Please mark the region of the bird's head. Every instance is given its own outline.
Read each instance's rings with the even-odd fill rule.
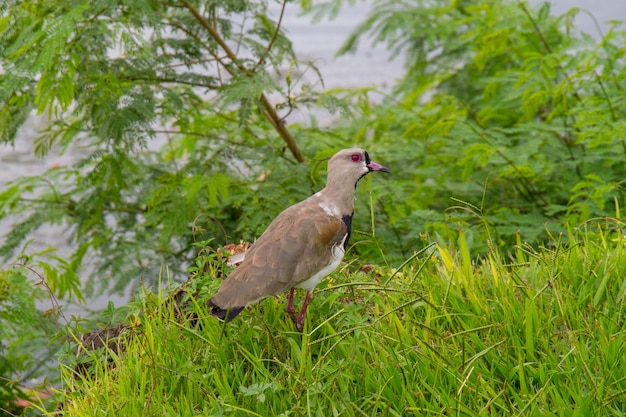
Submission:
[[[367,151],[359,148],[350,148],[342,150],[337,153],[329,160],[328,167],[328,184],[341,184],[344,186],[355,186],[361,178],[370,172],[378,171],[383,172],[390,173],[389,169],[371,160]]]

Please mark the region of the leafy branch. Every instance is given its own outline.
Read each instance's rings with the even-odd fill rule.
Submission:
[[[264,113],[270,122],[285,142],[291,152],[298,162],[304,162],[305,158],[297,144],[294,138],[286,127],[283,119],[281,119],[265,93],[262,93],[260,98],[264,108]],[[229,59],[232,61],[241,72],[249,76],[253,73],[258,65],[251,69],[246,68],[237,56],[231,49],[210,22],[187,0],[183,0],[182,3],[193,15],[207,31],[210,35],[224,51]],[[280,25],[280,20],[279,20],[273,37],[266,49],[266,55],[272,47],[278,32]],[[229,66],[224,64],[223,60],[218,60],[231,75],[235,75],[233,69]],[[281,11],[281,21],[286,2],[284,1]],[[263,56],[259,61],[265,60]]]

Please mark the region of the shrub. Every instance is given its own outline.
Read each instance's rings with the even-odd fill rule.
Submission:
[[[344,127],[340,134],[360,140],[370,136],[378,149],[388,149],[387,162],[395,173],[379,209],[387,216],[379,230],[385,229],[384,243],[405,250],[405,256],[421,244],[420,234],[428,231],[433,238],[448,238],[446,226],[465,229],[470,245],[485,251],[487,239],[511,246],[518,231],[529,242],[546,241],[549,229],[556,232],[594,217],[621,215],[626,148],[625,101],[625,33],[621,22],[612,22],[607,32],[598,34],[598,39],[577,30],[572,23],[580,11],[576,8],[561,16],[551,16],[548,2],[534,9],[524,2],[500,0],[386,2],[376,0],[372,12],[342,47],[341,53],[351,53],[364,37],[386,45],[391,51],[406,58],[406,75],[398,84],[394,94],[376,106],[365,100],[355,100],[363,115]],[[327,12],[326,6],[312,9],[319,16]],[[494,236],[488,236],[486,223]]]

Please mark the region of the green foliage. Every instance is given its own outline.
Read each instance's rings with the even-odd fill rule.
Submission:
[[[240,1],[236,2],[190,1],[177,5],[162,1],[79,1],[59,2],[43,1],[5,1],[0,28],[0,57],[3,67],[0,83],[0,140],[10,143],[16,139],[16,132],[33,110],[50,117],[49,125],[35,141],[35,153],[41,157],[49,152],[70,152],[80,158],[75,164],[53,168],[41,176],[24,177],[10,183],[0,196],[0,219],[19,212],[21,219],[0,243],[0,256],[10,260],[31,232],[48,224],[64,226],[74,251],[70,261],[77,271],[86,264],[93,270],[85,280],[87,295],[109,289],[122,292],[138,276],[153,277],[161,265],[170,265],[180,273],[193,258],[193,240],[215,238],[215,244],[257,237],[266,225],[267,217],[277,214],[291,199],[306,196],[305,189],[292,196],[281,194],[279,188],[267,186],[267,194],[259,197],[273,203],[261,218],[249,209],[259,198],[256,194],[260,174],[274,182],[273,172],[285,173],[302,155],[290,132],[283,125],[283,117],[300,105],[315,105],[317,93],[291,75],[308,67],[299,63],[276,17],[267,13],[268,2]],[[299,170],[299,176],[289,175],[290,186],[309,182],[307,170]],[[270,93],[282,114],[269,104]],[[293,155],[285,155],[281,148],[286,143]],[[328,100],[328,106],[338,107],[337,101]],[[313,143],[318,133],[306,141]]]
[[[204,296],[192,301],[191,308],[198,316],[200,328],[180,324],[172,307],[161,295],[147,294],[141,299],[148,314],[141,315],[141,331],[130,333],[128,349],[122,356],[109,351],[91,355],[92,374],[77,379],[69,369],[65,374],[64,410],[67,416],[116,415],[343,415],[347,416],[382,415],[407,416],[474,415],[559,416],[622,415],[626,409],[623,351],[626,261],[623,223],[617,221],[570,231],[567,246],[557,237],[549,246],[536,249],[520,241],[510,257],[493,248],[477,263],[463,235],[454,246],[432,246],[408,259],[400,268],[376,268],[367,274],[343,269],[324,282],[312,299],[304,334],[296,333],[284,310],[285,299],[272,297],[248,308],[227,326],[206,315]],[[207,296],[220,284],[209,271]]]
[[[317,94],[297,76],[299,65],[289,42],[264,2],[208,3],[183,2],[180,8],[163,2],[66,2],[61,8],[45,2],[9,2],[3,15],[0,38],[4,71],[0,79],[1,137],[10,142],[30,111],[16,117],[25,107],[49,114],[52,122],[36,141],[36,153],[70,149],[83,157],[74,165],[54,168],[42,176],[18,179],[0,196],[0,217],[22,212],[23,217],[0,246],[0,254],[9,260],[31,231],[50,223],[66,226],[76,252],[71,262],[79,268],[86,259],[96,267],[88,280],[87,294],[109,288],[120,291],[138,276],[153,276],[163,263],[174,268],[192,262],[194,239],[214,238],[214,244],[257,237],[271,218],[284,207],[319,189],[322,181],[317,161],[344,146],[357,142],[393,168],[393,181],[373,181],[361,196],[357,214],[371,207],[371,216],[355,216],[356,237],[363,241],[354,252],[379,261],[405,258],[429,239],[449,240],[449,225],[465,228],[471,246],[486,252],[483,223],[489,224],[497,245],[511,244],[519,230],[528,241],[547,239],[546,225],[554,231],[613,211],[611,207],[624,205],[621,190],[622,160],[626,153],[622,90],[624,35],[616,24],[597,42],[572,27],[576,11],[554,18],[546,5],[534,10],[523,2],[377,2],[369,18],[359,26],[340,52],[351,52],[365,35],[407,57],[407,73],[392,96],[379,105],[372,105],[366,90]],[[285,129],[282,118],[295,107],[317,103],[350,116],[348,125],[334,127],[334,132],[298,125]],[[302,4],[318,18],[335,13],[342,1],[322,5]],[[310,167],[296,166],[300,146],[313,161]],[[276,106],[268,105],[268,94],[278,97]],[[384,240],[388,253],[381,253],[377,243]]]
[[[254,239],[280,210],[322,188],[324,159],[338,149],[358,143],[392,170],[392,180],[366,178],[359,188],[351,253],[384,265],[378,283],[364,285],[359,274],[351,275],[346,285],[318,293],[314,303],[320,317],[301,340],[283,320],[282,305],[270,299],[233,325],[223,329],[196,306],[204,331],[193,330],[174,324],[167,308],[153,319],[141,317],[145,333],[131,342],[128,357],[106,353],[116,366],[95,365],[95,380],[67,380],[70,414],[85,415],[96,408],[114,414],[335,414],[470,414],[623,414],[624,372],[620,365],[623,288],[621,233],[577,234],[570,229],[594,217],[621,216],[623,167],[626,150],[624,80],[625,33],[617,21],[597,40],[572,27],[577,10],[555,18],[547,4],[534,9],[520,0],[376,1],[372,12],[339,51],[351,53],[364,37],[386,45],[393,54],[406,57],[406,75],[382,104],[372,104],[370,90],[317,92],[300,73],[322,76],[316,68],[299,62],[276,17],[268,14],[268,1],[53,0],[5,1],[0,6],[0,142],[14,143],[20,128],[35,113],[48,115],[49,124],[34,141],[36,156],[69,151],[79,160],[40,175],[17,178],[0,191],[0,220],[18,218],[0,244],[0,257],[8,261],[19,255],[25,263],[0,272],[12,298],[2,308],[2,352],[12,359],[0,371],[8,379],[34,365],[15,348],[51,332],[41,329],[25,267],[46,275],[36,282],[47,285],[53,295],[77,299],[107,290],[122,291],[138,276],[155,285],[162,265],[170,266],[176,279],[184,278],[186,265],[205,272],[205,252],[196,260],[198,246]],[[68,257],[28,253],[28,236],[46,224],[62,227],[72,249]],[[317,105],[344,115],[346,121],[331,129],[283,123],[291,110]],[[317,19],[336,15],[344,0],[299,3]],[[411,255],[437,241],[437,257],[414,259]],[[386,268],[408,259],[403,269],[394,273]],[[198,294],[210,294],[218,283],[213,281]],[[569,246],[551,237],[563,231]],[[159,310],[160,296],[146,298]],[[545,246],[537,251],[521,239]]]
[[[576,30],[572,22],[579,12],[576,8],[560,17],[551,16],[549,3],[533,9],[525,2],[503,0],[493,1],[415,1],[409,2],[376,1],[370,16],[355,31],[341,49],[342,54],[353,51],[363,37],[385,44],[393,54],[406,57],[407,72],[392,96],[374,107],[367,101],[355,102],[365,115],[344,127],[341,134],[364,140],[374,155],[386,150],[385,158],[395,174],[380,208],[390,221],[384,223],[386,245],[395,238],[404,249],[420,247],[419,233],[426,231],[437,240],[447,224],[458,226],[476,235],[470,243],[482,251],[486,251],[483,221],[488,223],[497,243],[510,245],[519,230],[528,241],[547,240],[546,227],[554,231],[565,230],[565,224],[576,225],[587,219],[615,214],[613,206],[624,206],[622,182],[624,178],[623,161],[626,156],[624,81],[625,33],[621,22],[613,22],[608,31],[597,40]],[[319,15],[326,13],[327,5],[312,10]],[[463,203],[454,209],[454,201]]]
[[[39,284],[49,289],[49,298],[80,301],[106,290],[121,292],[140,279],[157,286],[157,271],[166,264],[179,280],[186,278],[185,267],[194,263],[197,250],[193,242],[211,240],[213,245],[258,237],[271,218],[286,206],[306,196],[321,184],[321,173],[302,163],[302,146],[310,157],[321,149],[345,147],[347,141],[317,141],[325,132],[285,126],[283,118],[300,106],[318,105],[318,94],[300,74],[312,68],[311,76],[322,76],[312,64],[299,64],[279,22],[281,17],[268,15],[268,1],[221,2],[192,0],[175,3],[163,1],[72,0],[60,3],[52,0],[8,1],[0,5],[0,142],[9,144],[21,139],[18,129],[36,113],[47,115],[48,124],[33,141],[35,156],[66,152],[77,158],[73,164],[53,167],[42,175],[18,177],[0,189],[0,221],[12,223],[10,232],[0,238],[0,260],[23,263],[41,278]],[[45,343],[55,332],[39,330],[38,320],[45,315],[32,304],[39,293],[26,297],[32,282],[24,279],[21,288],[13,277],[26,274],[20,268],[11,267],[9,277],[10,306],[0,318],[0,329],[7,329],[0,346],[4,358],[1,370],[3,402],[17,392],[14,384],[25,382],[22,376],[55,379],[48,361],[59,345]],[[36,255],[28,245],[34,232],[50,225],[60,228],[70,250],[66,257],[57,256],[52,248]],[[346,111],[347,106],[332,97],[319,100],[319,105]],[[303,139],[296,144],[293,133],[303,131]]]
[[[56,282],[52,277],[62,275],[63,271],[43,262],[27,262],[0,268],[0,341],[0,405],[0,415],[16,415],[23,411],[16,401],[20,399],[32,401],[37,398],[35,390],[32,394],[29,389],[33,388],[33,381],[44,382],[40,388],[45,391],[47,383],[58,383],[59,375],[57,368],[50,368],[50,364],[46,363],[60,347],[60,341],[53,342],[49,341],[59,329],[56,325],[56,319],[59,312],[52,308],[44,313],[38,309],[36,303],[46,299],[52,294],[60,294],[63,290],[57,288],[55,292],[45,284],[45,278],[33,271],[44,270],[49,274],[51,282]],[[22,415],[33,415],[29,413]]]

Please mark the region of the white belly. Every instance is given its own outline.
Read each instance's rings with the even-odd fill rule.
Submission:
[[[310,278],[302,282],[297,285],[298,287],[306,289],[308,291],[312,291],[319,283],[324,278],[335,270],[339,265],[345,254],[345,251],[343,247],[343,244],[347,236],[347,234],[342,241],[334,247],[330,263],[315,274]]]

